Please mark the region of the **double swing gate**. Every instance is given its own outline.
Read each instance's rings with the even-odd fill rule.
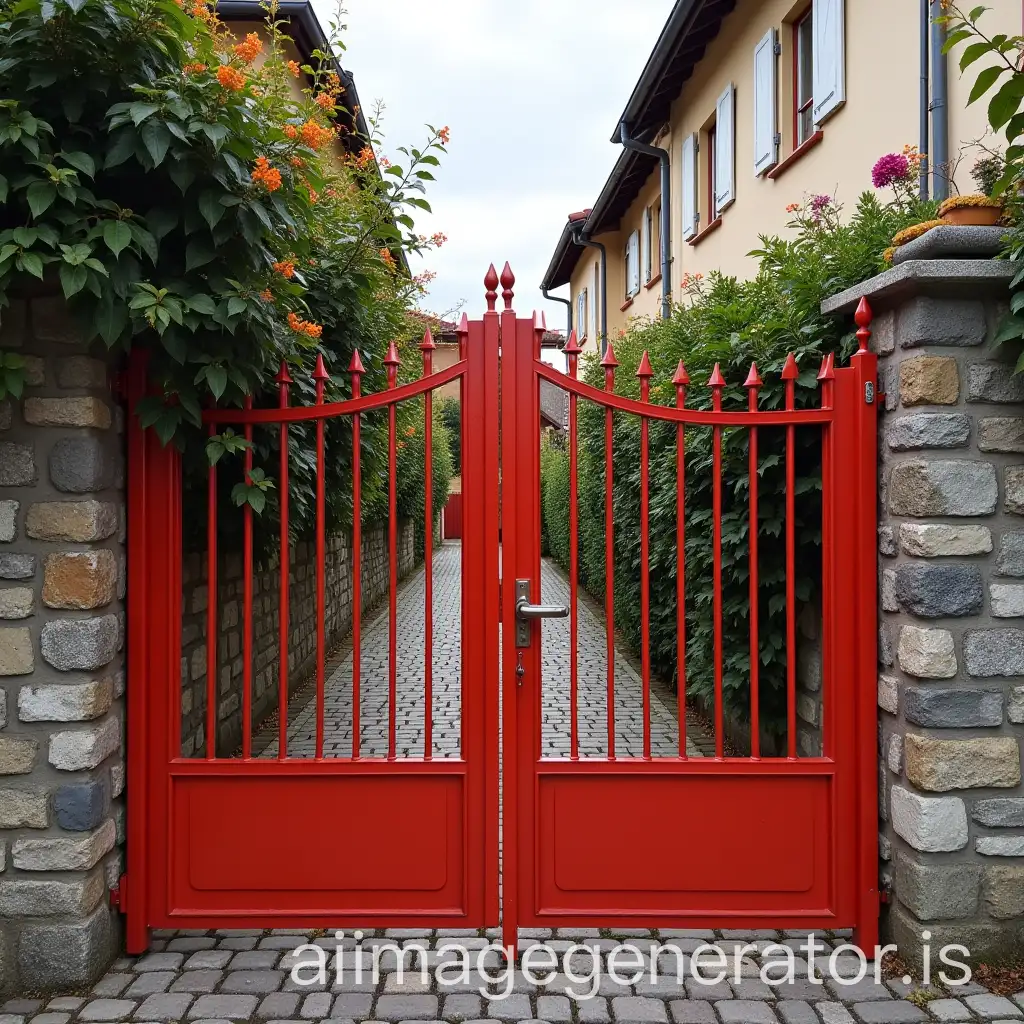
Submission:
[[[297,387],[283,366],[271,407],[211,408],[203,416],[211,437],[231,430],[251,445],[208,471],[201,625],[183,628],[183,474],[180,456],[131,417],[129,431],[128,861],[120,892],[130,951],[143,950],[152,927],[501,927],[508,946],[520,926],[853,928],[863,948],[877,942],[876,649],[876,357],[868,351],[870,311],[858,310],[858,349],[845,369],[825,358],[813,404],[796,403],[799,369],[791,355],[782,370],[784,401],[763,409],[756,367],[746,381],[747,408],[728,408],[718,367],[709,382],[712,409],[687,408],[689,381],[682,363],[673,379],[675,404],[651,402],[652,372],[646,353],[638,371],[640,400],[616,393],[616,356],[606,347],[603,389],[580,381],[576,336],[564,346],[567,373],[541,360],[544,326],[512,311],[514,277],[508,267],[485,278],[487,313],[459,327],[457,361],[437,370],[429,332],[420,349],[421,375],[401,384],[396,346],[386,356],[387,388],[364,395],[365,367],[355,354],[338,402],[325,401],[328,369],[318,360],[307,405],[290,404]],[[423,562],[400,587],[399,495],[406,439],[423,438],[420,470],[431,481],[436,391],[460,389],[463,536],[457,546],[422,537]],[[654,430],[675,461],[675,693],[651,674],[651,440]],[[567,393],[568,525],[568,574],[541,560],[541,387]],[[797,539],[802,530],[820,530],[821,570],[811,607],[818,616],[818,679],[815,750],[798,744]],[[605,424],[605,449],[596,456],[606,501],[600,529],[605,558],[603,607],[580,593],[580,413],[586,406]],[[712,576],[712,601],[687,614],[687,445],[704,434],[713,504],[700,543]],[[737,650],[724,595],[723,519],[737,515],[737,493],[745,504],[750,641]],[[784,650],[776,652],[786,723],[780,741],[761,740],[762,627],[784,626]],[[616,427],[639,419],[638,521],[625,522],[614,498]],[[311,538],[290,534],[296,455],[288,440],[300,431],[315,442]],[[797,439],[810,436],[820,457],[820,523],[797,517]],[[331,468],[346,466],[352,540],[342,570],[326,516]],[[637,669],[616,649],[615,595],[623,584],[640,593]],[[255,480],[254,458],[274,477],[276,500],[264,515],[218,501],[225,488]],[[750,750],[735,756],[736,720],[723,691],[729,665],[746,665]],[[696,617],[714,637],[705,679],[687,675],[687,627]],[[750,474],[742,491],[723,479],[723,451],[737,434],[745,436]],[[785,608],[759,602],[759,566],[785,566]],[[636,579],[624,580],[615,545],[632,529],[640,532]],[[758,494],[767,450],[785,465],[784,494]],[[384,529],[367,526],[361,509],[370,490],[388,509]],[[388,465],[366,464],[369,430],[388,440]],[[147,391],[145,360],[133,360],[129,399],[135,404]],[[758,500],[784,510],[769,530]],[[436,520],[431,487],[426,486],[424,522]],[[699,691],[701,716],[687,708]]]

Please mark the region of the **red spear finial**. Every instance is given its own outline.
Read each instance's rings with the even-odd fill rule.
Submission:
[[[424,334],[422,342],[419,346],[420,350],[425,352],[432,351],[437,347],[433,339],[432,334],[429,328],[427,328]]]
[[[613,349],[612,343],[609,341],[606,345],[605,352],[599,364],[607,369],[611,368],[613,369],[619,365]]]
[[[392,340],[389,345],[384,361],[384,365],[396,367],[400,364],[400,359],[398,353],[397,346],[394,340]]]
[[[871,334],[870,327],[872,320],[872,310],[866,297],[861,297],[855,315],[855,321],[858,327],[856,334],[859,347],[857,352],[867,352]]]
[[[726,382],[720,370],[720,364],[716,362],[712,374],[707,383],[707,386],[714,388],[721,388],[725,386]]]
[[[511,310],[514,296],[513,288],[516,280],[509,263],[506,262],[503,269],[500,280],[503,289],[502,296],[506,310]]]
[[[348,369],[349,374],[362,375],[365,371],[358,350],[354,350]]]
[[[678,388],[684,388],[689,385],[690,379],[686,370],[683,360],[680,359],[675,373],[671,382]]]
[[[489,312],[495,311],[495,306],[497,298],[497,287],[499,283],[499,279],[495,268],[492,262],[485,276],[484,282],[486,290],[485,295],[487,303],[487,308]]]
[[[795,380],[799,377],[799,372],[795,358],[793,353],[789,353],[786,358],[781,374],[782,379],[786,381]]]
[[[752,362],[751,367],[744,385],[747,388],[759,388],[762,386],[763,382],[759,375],[756,365],[756,362]]]
[[[274,378],[279,386],[286,387],[294,382],[290,374],[285,360],[282,359],[278,373]]]
[[[318,353],[314,370],[312,376],[315,381],[325,381],[330,379],[329,375],[326,369],[322,353]]]

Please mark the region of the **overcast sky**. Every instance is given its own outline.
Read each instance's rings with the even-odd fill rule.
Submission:
[[[568,213],[592,205],[620,151],[608,140],[673,4],[671,0],[403,0],[347,0],[344,66],[353,72],[364,109],[380,98],[387,104],[385,155],[395,146],[422,141],[425,123],[451,127],[449,153],[429,194],[435,216],[417,216],[418,233],[445,232],[449,243],[413,270],[430,269],[438,273],[422,306],[443,314],[465,299],[465,311],[475,318],[484,309],[482,281],[489,263],[509,260],[516,275],[516,308],[520,315],[545,307],[549,326],[565,329],[565,306],[544,302],[538,286]],[[332,19],[335,0],[313,0],[325,29]]]

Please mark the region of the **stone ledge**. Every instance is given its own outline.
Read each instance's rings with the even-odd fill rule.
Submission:
[[[945,225],[933,228],[921,236],[897,248],[893,255],[892,264],[897,266],[912,260],[932,260],[944,258],[973,259],[997,257],[1002,250],[1006,229],[998,226]]]
[[[889,309],[909,297],[920,294],[934,294],[946,298],[966,295],[976,299],[986,292],[996,293],[1007,288],[1016,271],[1008,262],[989,259],[912,259],[827,299],[820,306],[824,314],[852,313],[863,296],[871,301],[874,314]]]

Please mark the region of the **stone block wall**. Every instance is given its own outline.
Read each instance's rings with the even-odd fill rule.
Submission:
[[[206,757],[205,727],[207,700],[207,554],[186,554],[183,561],[182,642],[182,755]],[[218,689],[218,756],[230,756],[241,746],[243,677],[242,642],[243,578],[241,553],[222,553],[218,563],[218,663],[220,678]],[[253,728],[278,707],[280,574],[277,557],[255,570],[253,584]],[[315,671],[317,617],[315,544],[301,543],[291,551],[289,598],[290,611],[289,692],[296,692]],[[351,535],[341,531],[326,538],[326,642],[328,651],[348,634],[352,620],[352,578]],[[362,530],[361,596],[364,613],[388,594],[390,568],[387,526],[377,525]],[[398,542],[398,579],[405,579],[415,565],[415,533],[412,521],[400,523]]]
[[[880,624],[878,695],[879,715],[880,845],[882,886],[891,890],[887,924],[889,936],[908,960],[921,959],[922,932],[929,931],[932,950],[951,942],[963,943],[980,960],[1006,953],[1024,943],[1024,788],[1021,784],[1021,744],[1024,739],[1024,382],[992,339],[1006,307],[1009,269],[991,260],[932,260],[909,261],[826,304],[826,311],[852,311],[860,295],[867,294],[876,312],[872,345],[879,354],[881,391],[879,548]]]
[[[67,317],[61,299],[44,295],[0,309],[0,347],[21,354],[26,364],[24,395],[0,404],[0,984],[7,990],[28,991],[58,986],[70,988],[88,983],[119,949],[118,925],[107,898],[122,872],[124,762],[123,747],[125,536],[123,493],[123,415],[110,394],[108,353],[87,350]]]

